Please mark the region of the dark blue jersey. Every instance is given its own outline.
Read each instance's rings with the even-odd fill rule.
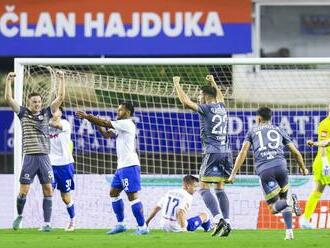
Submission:
[[[246,134],[245,140],[251,143],[253,150],[255,158],[256,167],[256,171],[258,174],[262,171],[269,168],[281,165],[283,165],[283,160],[286,163],[284,155],[284,147],[292,142],[290,138],[286,132],[282,129],[274,125],[270,124],[263,124],[255,127],[250,131]]]
[[[230,152],[228,134],[228,117],[227,112],[223,103],[212,103],[208,104],[202,104],[198,106],[198,112],[201,117],[201,138],[203,146],[203,153],[226,153]]]

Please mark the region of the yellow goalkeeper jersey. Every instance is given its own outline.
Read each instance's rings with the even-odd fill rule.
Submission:
[[[323,165],[321,157],[321,148],[319,148],[313,164],[313,170],[314,178],[315,180],[320,182],[323,184],[330,184],[330,176],[324,176],[322,172],[323,168]],[[328,115],[325,119],[320,122],[318,129],[318,142],[321,141],[330,139],[330,118]],[[330,146],[329,146],[325,148],[326,150],[326,154],[328,161],[328,165],[330,161]]]

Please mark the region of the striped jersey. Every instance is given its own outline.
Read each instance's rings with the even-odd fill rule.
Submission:
[[[50,150],[49,129],[49,122],[52,117],[50,107],[44,108],[38,113],[34,114],[27,108],[21,106],[19,111],[18,116],[20,120],[22,128],[22,132],[23,152],[25,154],[49,154]]]

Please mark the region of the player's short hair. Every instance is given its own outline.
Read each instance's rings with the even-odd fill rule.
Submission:
[[[217,90],[214,87],[207,85],[203,86],[199,89],[204,93],[202,94],[205,94],[212,97],[216,98],[217,94]]]
[[[134,107],[132,103],[130,102],[123,102],[119,104],[125,106],[126,109],[130,111],[130,116],[133,116],[134,112]]]
[[[183,182],[187,184],[192,184],[196,182],[199,182],[199,179],[196,177],[192,175],[187,175],[183,177]]]
[[[28,99],[30,99],[35,96],[40,96],[41,98],[41,94],[37,92],[33,92],[28,95]]]
[[[258,117],[259,115],[264,121],[268,121],[271,120],[272,112],[270,108],[266,107],[260,107],[257,111],[256,113]]]

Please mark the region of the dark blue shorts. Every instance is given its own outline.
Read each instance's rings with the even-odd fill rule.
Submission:
[[[233,167],[232,154],[230,153],[211,153],[209,154],[205,154],[203,158],[202,163],[200,170],[200,178],[202,182],[217,183],[223,181],[229,177],[231,173]]]
[[[139,192],[141,189],[140,166],[136,165],[133,165],[135,166],[126,167],[119,169],[117,169],[112,180],[111,185],[112,188],[123,190],[128,193]]]
[[[47,184],[52,183],[53,179],[53,172],[49,157],[47,154],[26,154],[23,159],[23,163],[20,176],[20,183],[23,184],[32,184],[35,176],[37,175],[41,184]]]
[[[187,220],[188,224],[187,225],[187,231],[195,231],[200,225],[201,227],[202,222],[201,218],[199,216],[195,216],[195,217],[190,218]]]
[[[54,181],[52,184],[54,189],[56,188],[61,191],[60,192],[64,193],[68,193],[69,192],[75,188],[74,179],[74,166],[72,162],[71,164],[60,166],[52,166],[54,174]]]
[[[286,197],[286,194],[288,190],[289,185],[288,184],[288,169],[284,166],[277,166],[265,170],[260,173],[259,175],[260,179],[260,183],[264,193],[265,199],[267,203],[271,203],[275,200],[280,196],[281,198]]]

